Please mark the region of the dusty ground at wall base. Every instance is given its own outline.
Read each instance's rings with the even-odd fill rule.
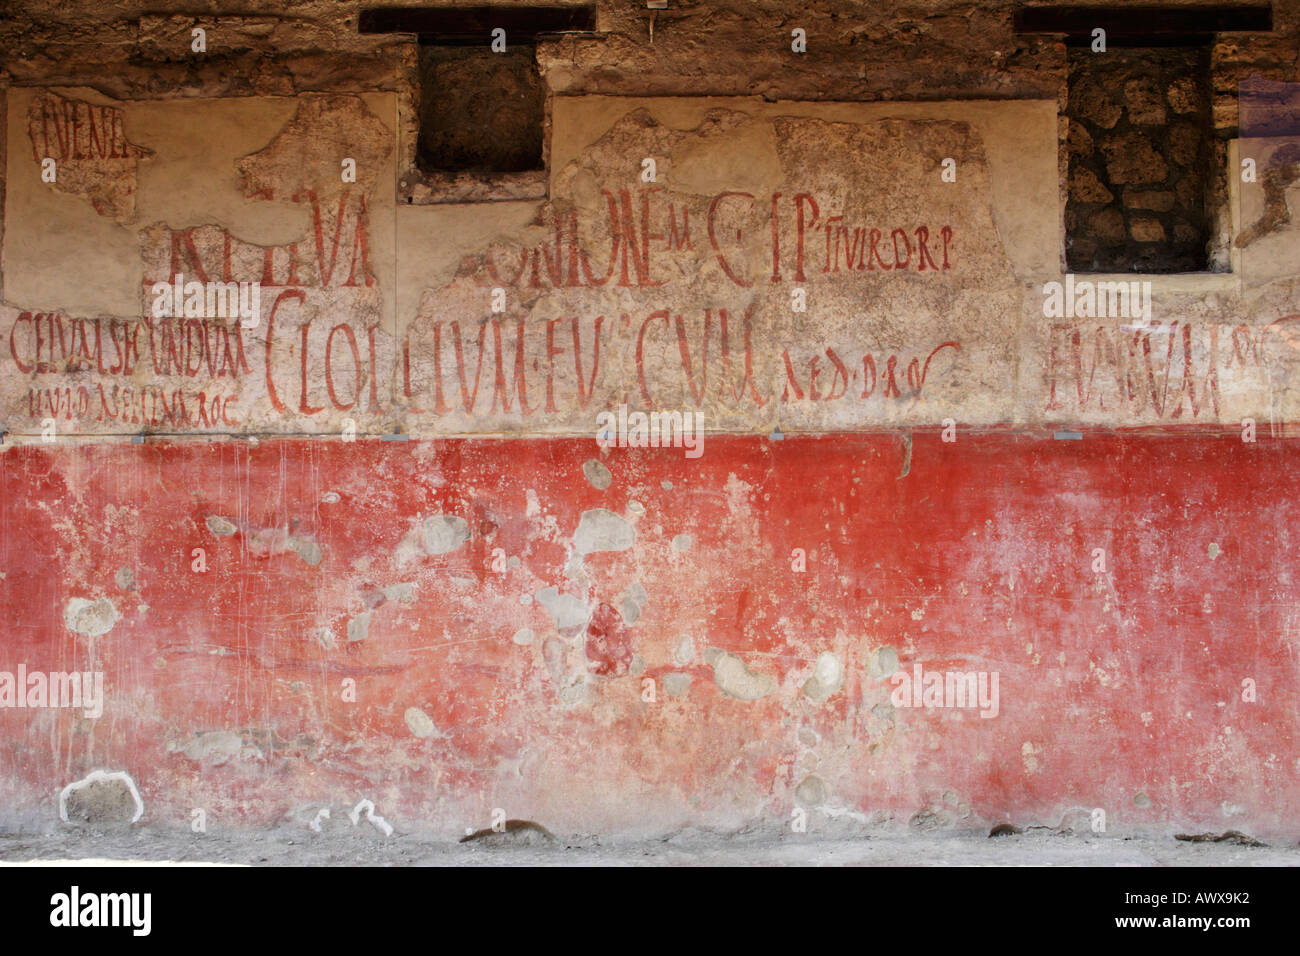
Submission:
[[[1247,846],[1232,842],[1188,842],[1169,837],[1078,836],[1047,831],[992,837],[983,832],[895,833],[830,837],[754,830],[731,833],[689,829],[662,838],[622,841],[593,837],[561,837],[542,845],[507,839],[500,845],[469,844],[399,833],[387,837],[362,825],[318,833],[290,827],[258,831],[210,829],[206,834],[149,827],[114,832],[82,830],[40,835],[0,835],[0,866],[24,865],[221,864],[231,865],[508,866],[766,865],[789,866],[1300,866],[1300,844],[1275,841],[1266,846]]]

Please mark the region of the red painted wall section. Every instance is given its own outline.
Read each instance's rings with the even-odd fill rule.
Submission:
[[[1297,677],[1296,441],[1191,434],[1087,434],[1081,442],[994,432],[943,442],[935,431],[904,441],[892,433],[783,440],[712,436],[696,461],[676,449],[609,450],[609,487],[595,487],[583,464],[600,453],[591,439],[123,444],[14,448],[0,455],[0,670],[103,671],[105,703],[98,719],[73,709],[0,709],[0,824],[47,825],[56,818],[58,789],[95,769],[127,770],[140,788],[148,822],[183,825],[202,807],[211,825],[264,825],[368,797],[397,829],[458,833],[485,824],[494,806],[565,832],[646,833],[688,824],[732,826],[809,807],[811,829],[830,816],[919,825],[1050,824],[1103,807],[1112,832],[1245,829],[1258,836],[1294,835],[1300,797],[1293,690]],[[998,673],[997,716],[969,707],[896,707],[896,668]],[[70,600],[112,602],[114,626],[96,637],[73,632]],[[581,542],[630,547],[579,554],[573,541]],[[843,670],[816,670],[827,653]]]

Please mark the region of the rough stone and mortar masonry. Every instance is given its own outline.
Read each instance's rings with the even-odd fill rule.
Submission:
[[[420,47],[420,86],[422,93],[418,165],[430,172],[461,170],[516,172],[543,168],[543,131],[545,119],[545,97],[531,44],[498,54],[479,46],[442,46],[430,42]]]
[[[1294,597],[1300,286],[1295,123],[1300,110],[1300,4],[1274,2],[1270,28],[1195,27],[1204,3],[1173,3],[1185,33],[1095,53],[1073,36],[1022,23],[1020,2],[595,4],[592,23],[510,38],[531,11],[502,10],[505,52],[423,32],[362,32],[363,4],[310,2],[211,11],[75,2],[14,4],[0,27],[0,432],[0,673],[103,673],[102,714],[31,704],[30,688],[0,684],[0,828],[85,827],[355,828],[375,840],[483,832],[649,836],[690,827],[768,827],[792,834],[1047,828],[1094,836],[1238,833],[1294,844],[1300,803]],[[597,443],[597,415],[621,409],[704,421],[703,451]],[[1056,315],[1044,311],[1046,287],[1097,269],[1152,283],[1150,317],[1123,314],[1103,275]],[[251,317],[211,303],[253,302]]]
[[[1209,228],[1207,185],[1225,163],[1211,164],[1214,154],[1210,123],[1208,52],[1206,48],[1124,48],[1102,57],[1086,48],[1071,49],[1068,151],[1069,159],[1069,201],[1066,211],[1068,267],[1080,272],[1191,272],[1207,268]]]

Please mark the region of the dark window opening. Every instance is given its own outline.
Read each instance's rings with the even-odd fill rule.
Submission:
[[[537,66],[536,52],[539,42],[563,36],[592,35],[597,23],[595,3],[574,4],[494,3],[473,5],[445,4],[434,7],[396,6],[362,9],[357,23],[360,34],[404,34],[419,45],[408,103],[416,114],[403,113],[401,138],[406,165],[399,179],[399,197],[409,202],[469,202],[540,198],[546,195],[544,144],[547,94]]]
[[[1211,219],[1207,197],[1214,167],[1208,46],[1122,47],[1095,54],[1088,46],[1072,45],[1069,50],[1068,192],[1065,217],[1067,266],[1071,271],[1167,273],[1202,271],[1208,269]]]
[[[419,50],[420,111],[416,161],[421,173],[463,172],[510,173],[542,169],[545,96],[532,44],[511,44],[504,53],[492,53],[486,42],[475,46],[421,43]]]

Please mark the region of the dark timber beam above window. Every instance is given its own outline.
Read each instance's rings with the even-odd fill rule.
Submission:
[[[1071,44],[1091,42],[1094,29],[1104,29],[1108,43],[1133,46],[1195,45],[1207,41],[1215,34],[1229,32],[1268,32],[1273,30],[1271,5],[1130,6],[1126,4],[1112,7],[1073,5],[1036,6],[1023,8],[1014,14],[1014,28],[1017,33],[1062,34]]]
[[[595,29],[595,5],[555,5],[551,6],[497,5],[481,6],[420,7],[389,7],[365,9],[360,14],[358,29],[361,34],[416,34],[423,43],[446,45],[485,43],[495,28],[504,28],[511,43],[522,42],[533,43],[540,35],[571,32],[590,32]]]

